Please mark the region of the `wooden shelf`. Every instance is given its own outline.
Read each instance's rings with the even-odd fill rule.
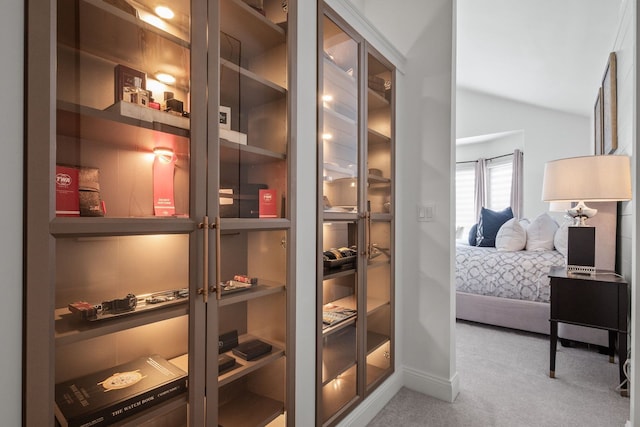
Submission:
[[[189,130],[157,122],[151,122],[121,115],[112,110],[101,110],[62,101],[58,101],[57,108],[57,134],[94,141],[109,145],[122,146],[134,150],[144,149],[151,153],[157,142],[157,136],[159,132],[163,134],[163,145],[172,147],[177,155],[186,157],[189,153]]]
[[[389,305],[389,301],[368,297],[367,300],[367,315],[371,314],[382,307]],[[355,295],[351,295],[331,302],[333,304],[355,310],[357,310],[357,301]]]
[[[170,65],[175,69],[176,85],[189,88],[190,62],[183,59],[189,58],[190,43],[182,38],[171,34],[151,25],[101,0],[60,0],[57,9],[60,14],[58,22],[58,42],[62,44],[116,63],[126,65],[149,74],[157,72],[158,63]],[[76,26],[77,22],[90,23],[90,25]]]
[[[322,384],[326,384],[356,364],[356,326],[344,328],[337,332],[323,337],[324,342],[322,352]]]
[[[390,340],[390,337],[386,335],[377,333],[372,331],[367,331],[366,342],[367,354],[371,353]]]
[[[69,312],[67,308],[55,309],[55,340],[56,346],[62,346],[130,329],[181,316],[188,315],[188,306],[186,298],[184,302],[163,306],[156,309],[136,313],[135,311],[128,315],[100,321],[91,322],[82,320],[74,314]]]
[[[262,396],[246,390],[240,397],[222,405],[218,409],[218,425],[222,426],[245,427],[263,426],[274,420],[279,416],[284,413],[284,403],[279,401]]]
[[[369,145],[387,145],[387,147],[392,139],[388,136],[383,134],[371,128],[367,128],[368,141]]]
[[[57,217],[50,222],[50,232],[53,236],[62,238],[67,237],[121,236],[134,235],[169,234],[183,234],[190,233],[197,230],[197,223],[189,218],[159,217],[130,218],[93,217]]]
[[[369,184],[391,184],[391,180],[392,179],[383,177],[376,175],[369,174],[367,178]]]
[[[230,351],[226,352],[225,354],[236,359],[236,364],[234,368],[218,376],[218,386],[221,387],[239,379],[269,364],[278,359],[284,357],[284,344],[264,339],[260,337],[256,337],[249,335],[243,335],[239,337],[239,344],[257,338],[272,345],[272,349],[270,353],[263,355],[258,358],[251,361],[247,361],[235,355]]]
[[[221,230],[224,231],[245,231],[243,230],[254,231],[281,230],[285,230],[291,228],[291,222],[289,219],[281,218],[221,218]]]
[[[283,28],[272,22],[264,16],[240,0],[220,0],[220,16],[224,18],[220,20],[221,31],[233,37],[241,42],[243,55],[249,58],[252,58],[278,46],[286,43],[286,34]]]
[[[344,265],[344,266],[331,269],[323,269],[324,273],[323,280],[335,279],[336,278],[348,276],[355,274],[357,271],[354,265]]]
[[[357,399],[356,384],[356,366],[354,366],[343,374],[339,380],[335,382],[329,382],[322,387],[322,407],[323,421],[327,421],[351,402]]]
[[[221,93],[220,98],[221,105],[239,105],[243,109],[249,109],[278,100],[285,100],[287,91],[288,90],[258,75],[227,60],[221,59],[220,70],[221,75],[220,82]]]
[[[259,284],[257,286],[241,291],[222,296],[221,300],[219,300],[219,306],[226,306],[274,294],[284,292],[285,290],[285,285],[267,281],[259,280]]]
[[[368,88],[367,92],[368,96],[368,110],[374,110],[384,108],[390,108],[390,102],[385,98],[376,92],[369,88]]]
[[[286,155],[250,145],[239,144],[220,139],[220,161],[223,163],[229,163],[247,165],[255,165],[279,162],[286,160]]]

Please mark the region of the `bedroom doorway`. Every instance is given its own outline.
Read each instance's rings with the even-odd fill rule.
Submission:
[[[637,38],[635,26],[636,3],[627,0],[587,2],[578,9],[573,1],[539,2],[529,1],[507,2],[495,0],[457,0],[456,140],[456,163],[471,160],[459,151],[462,146],[476,144],[476,140],[516,130],[522,134],[525,156],[524,179],[524,217],[533,218],[549,210],[549,206],[540,200],[544,163],[552,159],[594,154],[593,129],[593,108],[607,57],[612,50],[635,51]],[[456,214],[464,218],[456,223],[456,240],[468,241],[469,224],[474,222],[470,191],[463,194],[456,193]],[[630,278],[636,267],[631,255],[631,247],[636,244],[634,234],[622,224],[622,234],[627,246],[619,256],[629,259],[622,272]],[[632,80],[636,71],[635,64],[620,72]],[[628,131],[636,119],[634,111],[626,111]],[[456,174],[456,189],[461,179],[470,179],[471,172]],[[628,224],[636,222],[634,213],[628,211]],[[615,390],[604,382],[602,387],[615,395]],[[627,399],[622,402],[628,412],[631,401]],[[635,93],[633,81],[627,88],[629,93]],[[622,397],[613,396],[616,406]],[[483,158],[495,155],[482,152]],[[457,340],[465,335],[456,333]],[[635,150],[628,146],[627,154]],[[523,363],[522,370],[530,369]],[[561,351],[574,351],[569,347]]]

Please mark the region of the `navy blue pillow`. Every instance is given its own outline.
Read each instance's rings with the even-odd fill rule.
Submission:
[[[497,233],[501,226],[510,219],[513,218],[513,213],[511,207],[509,207],[502,211],[493,211],[482,207],[480,217],[478,224],[476,236],[476,246],[487,247],[495,247],[495,241]]]
[[[478,225],[476,222],[471,228],[469,233],[468,240],[470,246],[476,246],[477,236],[477,229]]]

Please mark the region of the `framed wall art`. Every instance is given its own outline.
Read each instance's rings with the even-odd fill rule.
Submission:
[[[594,148],[594,154],[599,155],[603,154],[603,106],[602,101],[603,93],[603,89],[604,88],[600,87],[596,99],[594,106]]]
[[[602,128],[603,140],[603,154],[611,154],[616,151],[617,147],[617,94],[616,71],[616,53],[611,51],[605,72],[603,77],[601,91],[602,97],[601,101],[603,110]]]

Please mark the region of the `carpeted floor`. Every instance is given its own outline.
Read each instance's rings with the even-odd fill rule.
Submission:
[[[610,364],[607,356],[585,347],[566,348],[558,344],[555,379],[549,378],[549,337],[470,323],[457,322],[457,368],[460,379],[460,392],[454,403],[447,403],[404,388],[392,399],[368,426],[400,426],[404,427],[421,426],[506,426],[510,427],[547,426],[624,426],[629,417],[630,398],[621,397],[618,391],[618,363]]]

